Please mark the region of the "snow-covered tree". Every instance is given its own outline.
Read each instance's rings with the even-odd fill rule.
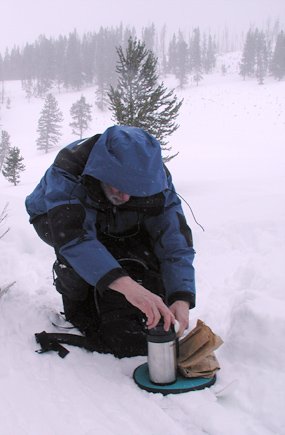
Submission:
[[[155,33],[156,33],[155,29],[155,25],[153,23],[150,25],[142,29],[142,38],[141,38],[144,43],[147,50],[151,50],[153,53],[155,50]]]
[[[68,38],[67,43],[65,55],[64,76],[63,80],[66,88],[80,89],[83,82],[82,69],[81,65],[82,63],[81,45],[79,37],[75,29],[72,33],[70,33]]]
[[[242,57],[240,65],[240,75],[245,79],[246,76],[254,76],[255,72],[256,54],[256,35],[252,30],[248,30],[246,37],[246,40],[244,45]]]
[[[167,66],[166,47],[166,25],[164,25],[161,30],[159,40],[160,44],[159,45],[159,51],[158,49],[160,59],[159,62],[160,67],[160,71],[161,75],[165,75],[167,71]]]
[[[264,82],[264,77],[266,76],[268,64],[268,54],[266,41],[265,36],[266,35],[262,32],[256,31],[256,36],[255,34],[256,40],[256,69],[255,73],[259,84],[263,84]]]
[[[197,86],[198,86],[199,82],[203,79],[202,68],[202,63],[200,34],[200,30],[199,28],[195,28],[193,32],[193,37],[191,41],[190,50],[190,61],[191,69],[193,72],[193,79]]]
[[[175,33],[169,43],[168,50],[168,57],[167,72],[175,74],[176,67],[177,63],[177,37]]]
[[[25,91],[28,102],[30,102],[31,99],[34,94],[34,85],[32,79],[28,79],[26,80],[22,80],[22,89]]]
[[[281,31],[278,35],[275,46],[271,63],[271,68],[270,68],[273,75],[276,79],[281,80],[285,75],[285,35],[283,31]]]
[[[116,64],[117,60],[116,45],[122,37],[119,31],[115,31],[111,32],[109,30],[101,28],[98,35],[97,42],[97,58],[95,63],[94,61],[95,77],[95,82],[97,87],[95,103],[100,110],[104,110],[108,104],[108,93],[110,85],[115,84],[116,80]]]
[[[216,49],[215,44],[211,35],[209,35],[208,38],[207,42],[205,44],[205,50],[203,58],[203,67],[205,72],[207,73],[211,72],[216,65]]]
[[[0,170],[1,170],[6,156],[11,146],[10,139],[10,137],[7,131],[3,130],[2,130],[1,134],[0,149]]]
[[[157,59],[151,51],[146,49],[145,44],[136,39],[130,38],[125,53],[121,47],[117,49],[119,58],[116,70],[118,74],[118,83],[116,89],[111,86],[109,94],[110,102],[110,108],[113,113],[113,118],[118,124],[136,126],[144,129],[157,138],[160,142],[163,150],[169,151],[171,148],[166,147],[167,141],[167,137],[175,131],[178,127],[176,120],[182,101],[177,101],[177,97],[173,95],[173,90],[169,91],[166,89],[163,83],[158,84]],[[172,158],[168,156],[165,160]]]
[[[25,167],[23,163],[22,163],[24,159],[23,158],[20,154],[20,149],[17,147],[11,147],[9,150],[7,155],[4,161],[2,172],[5,178],[16,186],[20,181],[20,172],[24,171]]]
[[[179,87],[182,88],[187,84],[188,80],[187,73],[188,73],[189,65],[189,52],[187,44],[184,39],[184,37],[181,31],[180,31],[178,35],[177,45],[176,50],[176,62],[177,60],[175,71],[175,75],[179,81]]]
[[[41,115],[38,122],[38,127],[37,132],[39,133],[39,137],[37,140],[37,150],[44,150],[46,154],[47,152],[57,144],[59,139],[61,135],[61,125],[60,125],[63,120],[63,115],[59,108],[58,103],[54,96],[50,92],[45,99],[44,106],[41,112]]]
[[[73,120],[69,125],[72,127],[72,133],[79,136],[81,139],[84,131],[88,129],[89,125],[89,123],[92,120],[91,111],[92,106],[86,102],[86,100],[84,96],[80,96],[82,97],[72,105],[70,112],[71,116]]]

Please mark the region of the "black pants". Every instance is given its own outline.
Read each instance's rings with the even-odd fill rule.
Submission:
[[[94,350],[105,353],[111,353],[118,357],[141,355],[146,355],[147,351],[145,318],[142,312],[128,302],[123,295],[108,288],[100,295],[95,288],[82,279],[56,251],[57,259],[52,267],[55,273],[54,281],[57,291],[61,292],[66,319],[72,323],[94,343]],[[136,237],[117,240],[102,234],[102,242],[132,278],[154,293],[164,298],[164,289],[158,269],[158,264],[154,255],[145,244],[145,236],[137,234]],[[47,216],[43,215],[33,222],[34,228],[41,239],[53,247]]]

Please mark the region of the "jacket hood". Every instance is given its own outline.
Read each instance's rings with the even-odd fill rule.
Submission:
[[[153,195],[167,189],[167,180],[165,171],[163,167],[160,144],[156,139],[141,128],[126,126],[112,126],[105,131],[97,141],[90,154],[82,175],[88,175],[114,187],[129,195],[141,197]]]

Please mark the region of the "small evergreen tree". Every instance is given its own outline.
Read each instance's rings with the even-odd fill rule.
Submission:
[[[179,87],[182,88],[187,84],[188,80],[187,74],[189,66],[189,61],[188,57],[189,53],[187,44],[184,39],[182,32],[179,32],[177,44],[177,62],[175,70],[175,75],[179,81]]]
[[[22,80],[22,87],[26,94],[26,97],[28,100],[29,103],[34,93],[34,87],[32,79],[28,79],[26,80]]]
[[[100,86],[98,86],[95,92],[95,103],[97,107],[98,108],[102,111],[108,106],[109,100],[108,98],[109,86],[107,83],[103,83],[103,81]]]
[[[212,71],[215,68],[216,64],[216,54],[215,45],[211,35],[209,35],[208,38],[207,44],[206,55],[204,61],[204,69],[206,73],[208,73]]]
[[[256,31],[256,75],[258,82],[258,84],[264,84],[264,78],[267,72],[268,60],[268,55],[266,42],[264,33]]]
[[[0,150],[0,170],[1,170],[6,156],[11,146],[10,139],[10,137],[7,131],[3,130],[2,131],[1,135]]]
[[[246,39],[243,50],[242,59],[240,65],[240,76],[241,74],[244,80],[246,76],[254,76],[255,72],[256,54],[256,35],[250,29],[247,33]]]
[[[155,30],[155,26],[153,22],[151,25],[142,29],[142,38],[141,38],[144,43],[147,50],[151,50],[153,53],[155,50],[155,35],[156,31]]]
[[[58,104],[54,96],[50,92],[45,99],[44,106],[41,112],[41,115],[38,122],[38,127],[37,132],[39,133],[39,137],[37,140],[37,150],[44,150],[46,154],[47,152],[57,144],[61,134],[60,130],[61,128],[60,124],[63,120],[63,116],[58,106]]]
[[[19,184],[20,180],[20,172],[24,171],[25,167],[23,163],[22,163],[24,159],[23,158],[20,154],[20,149],[17,147],[13,147],[11,148],[10,148],[8,153],[4,161],[2,173],[7,180],[15,185]]]
[[[191,44],[191,51],[190,49],[191,56],[191,61],[190,59],[191,68],[193,72],[193,79],[196,83],[197,87],[199,83],[203,78],[202,71],[202,58],[201,54],[200,35],[200,30],[201,29],[198,28],[194,29],[194,33]]]
[[[81,95],[81,98],[72,105],[70,112],[71,116],[73,120],[74,121],[69,124],[72,128],[72,133],[79,136],[81,140],[84,130],[87,130],[92,119],[91,112],[91,108],[92,106],[87,103],[85,97]]]
[[[177,102],[177,97],[173,95],[173,91],[167,91],[163,83],[158,84],[158,75],[156,71],[157,65],[157,60],[151,51],[146,49],[145,44],[136,39],[130,38],[125,53],[121,46],[117,50],[119,58],[116,70],[118,74],[118,82],[116,90],[112,85],[109,94],[110,104],[110,108],[113,113],[113,118],[119,125],[128,125],[143,128],[158,139],[162,146],[162,150],[168,150],[172,149],[166,147],[167,142],[166,138],[176,130],[179,126],[175,123],[182,101]],[[167,156],[164,160],[168,160],[175,156]]]
[[[75,29],[72,33],[70,33],[68,38],[67,43],[64,60],[65,60],[64,70],[64,84],[66,88],[79,89],[82,85],[83,81],[81,64],[82,66],[82,57],[80,39]]]
[[[276,79],[281,80],[285,75],[285,35],[283,31],[281,31],[278,35],[276,42],[271,64],[271,68],[270,68],[273,75]]]
[[[115,84],[116,80],[116,64],[117,58],[116,47],[117,41],[120,41],[121,37],[117,32],[111,32],[105,29],[101,28],[98,35],[97,48],[97,58],[94,64],[95,72],[95,82],[97,86],[96,97],[96,105],[100,110],[104,110],[108,104],[108,93],[110,85]]]
[[[175,74],[177,62],[177,38],[175,33],[169,43],[168,52],[168,60],[166,72]]]
[[[223,76],[226,75],[227,71],[227,68],[225,64],[223,63],[221,66],[221,72]]]

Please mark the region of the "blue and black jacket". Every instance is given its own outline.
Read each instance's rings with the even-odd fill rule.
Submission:
[[[104,244],[104,233],[115,236],[132,235],[142,230],[157,259],[165,288],[169,305],[176,300],[187,300],[191,308],[195,306],[195,284],[193,262],[195,252],[193,248],[191,231],[187,225],[178,196],[176,195],[170,174],[162,162],[160,144],[155,138],[139,128],[124,126],[114,126],[107,129],[103,134],[75,142],[62,149],[35,189],[26,199],[26,206],[32,224],[39,216],[47,215],[53,242],[57,254],[73,268],[83,280],[95,287],[107,286],[117,278],[126,274],[120,264]],[[101,182],[108,184],[131,196],[129,201],[119,206],[114,206],[106,199],[101,188]]]

